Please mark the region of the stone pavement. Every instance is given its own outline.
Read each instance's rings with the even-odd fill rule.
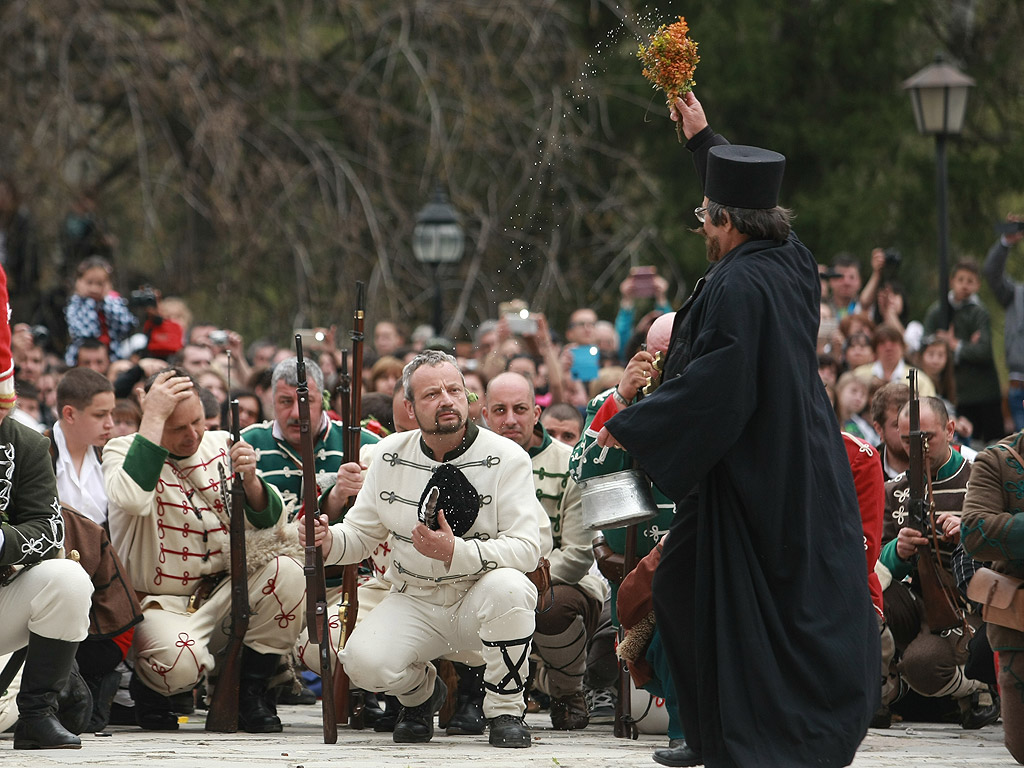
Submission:
[[[4,768],[46,768],[50,766],[132,766],[159,760],[159,768],[194,768],[218,765],[275,766],[281,768],[522,768],[565,768],[573,765],[589,768],[646,768],[657,765],[651,760],[652,749],[668,744],[665,736],[641,735],[638,741],[613,738],[611,726],[593,726],[577,732],[552,732],[546,713],[527,716],[534,733],[534,743],[530,749],[498,749],[488,746],[486,736],[446,736],[440,730],[427,745],[395,745],[390,734],[340,728],[337,745],[323,745],[319,706],[283,706],[278,709],[286,728],[280,735],[210,734],[203,729],[203,712],[197,712],[175,733],[144,732],[134,727],[109,727],[109,736],[83,735],[82,750],[13,751],[11,733],[0,734],[0,765]],[[1009,768],[1016,765],[1003,746],[1001,724],[967,732],[954,725],[911,723],[868,732],[852,768]]]

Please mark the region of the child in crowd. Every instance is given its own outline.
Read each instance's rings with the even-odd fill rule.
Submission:
[[[855,332],[845,340],[843,351],[843,361],[848,371],[876,361],[873,343],[871,336],[863,332]]]
[[[945,339],[933,334],[923,338],[918,356],[918,363],[917,367],[929,376],[935,386],[937,395],[950,403],[956,404],[956,390],[953,359],[949,345]]]
[[[989,314],[977,295],[980,284],[980,270],[976,263],[968,259],[956,263],[951,272],[947,302],[933,304],[927,313],[924,325],[926,334],[932,334],[945,340],[953,354],[958,412],[969,419],[974,424],[974,437],[986,443],[1001,439],[1005,434],[1002,412],[1002,392],[992,350],[991,323]]]
[[[125,399],[118,399],[112,413],[114,424],[110,437],[118,437],[137,433],[141,422],[141,411],[139,407],[133,400]]]
[[[873,445],[879,444],[880,439],[870,423],[863,414],[869,403],[869,393],[868,386],[862,379],[852,372],[845,372],[839,379],[835,388],[835,407],[838,420],[842,430],[862,439]]]
[[[94,338],[99,340],[110,349],[110,359],[120,359],[128,356],[124,344],[134,329],[136,322],[124,299],[112,292],[112,267],[106,259],[94,256],[82,261],[77,268],[73,294],[69,299],[64,310],[70,341],[65,354],[66,363],[70,366],[76,365],[79,346],[85,339]]]

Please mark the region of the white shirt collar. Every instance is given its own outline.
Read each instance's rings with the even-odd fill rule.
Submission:
[[[95,451],[90,448],[86,451],[80,474],[77,474],[59,420],[53,427],[52,434],[58,453],[56,470],[58,498],[88,518],[101,525],[105,523],[107,518],[107,497],[103,481],[102,467]]]

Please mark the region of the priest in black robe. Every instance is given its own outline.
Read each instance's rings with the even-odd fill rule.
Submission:
[[[864,567],[864,541],[855,488],[837,421],[817,372],[816,341],[819,320],[820,282],[815,257],[789,228],[789,211],[776,205],[786,158],[770,150],[732,145],[709,128],[697,98],[690,93],[674,105],[673,118],[681,120],[706,196],[697,213],[711,265],[676,317],[662,385],[651,395],[608,421],[597,442],[623,447],[677,504],[677,516],[653,582],[656,619],[670,657],[687,745],[655,752],[655,760],[665,765],[757,768],[841,767],[851,763],[879,701],[880,645]]]

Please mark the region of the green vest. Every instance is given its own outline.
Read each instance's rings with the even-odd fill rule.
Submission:
[[[290,521],[301,507],[303,474],[301,454],[284,440],[275,438],[273,431],[274,421],[266,421],[248,427],[242,431],[241,437],[255,449],[260,476],[278,489],[282,497]],[[335,485],[338,468],[349,460],[344,456],[343,445],[345,429],[341,422],[328,419],[326,428],[318,435],[314,445],[314,452],[318,493],[322,495]],[[375,434],[364,428],[361,432],[360,446],[375,444],[380,440]]]

